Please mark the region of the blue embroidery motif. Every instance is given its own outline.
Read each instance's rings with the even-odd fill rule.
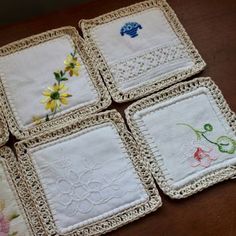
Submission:
[[[139,35],[137,33],[138,29],[142,29],[142,27],[139,23],[135,22],[127,22],[129,23],[125,23],[125,25],[121,28],[120,32],[121,36],[124,36],[126,34],[130,36],[132,38],[136,37],[137,36]]]

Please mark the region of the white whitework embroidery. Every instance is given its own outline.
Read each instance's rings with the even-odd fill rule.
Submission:
[[[60,205],[60,208],[67,209],[66,214],[71,217],[83,214],[87,214],[94,209],[97,205],[109,204],[113,199],[118,198],[118,199],[123,197],[131,192],[138,192],[140,187],[137,183],[128,191],[123,191],[121,182],[128,178],[130,171],[128,171],[130,167],[120,169],[112,176],[106,176],[105,171],[102,171],[102,167],[105,170],[107,163],[99,163],[96,159],[91,157],[86,154],[83,159],[81,163],[80,169],[84,170],[76,172],[72,165],[74,165],[67,158],[63,157],[56,163],[52,163],[46,166],[44,170],[46,174],[55,170],[55,179],[52,181],[47,183],[50,189],[50,185],[56,185],[57,190],[57,194],[53,196],[55,202]],[[59,175],[58,168],[62,169]]]

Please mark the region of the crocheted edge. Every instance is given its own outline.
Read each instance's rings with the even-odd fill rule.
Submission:
[[[54,128],[73,121],[88,114],[91,114],[97,112],[106,108],[111,104],[111,99],[109,94],[106,88],[98,71],[97,71],[92,59],[91,60],[90,52],[86,50],[87,47],[85,42],[80,37],[77,30],[73,27],[68,26],[52,30],[23,39],[9,44],[0,48],[0,56],[5,56],[39,44],[57,38],[67,35],[71,38],[79,52],[81,58],[83,62],[86,67],[92,83],[96,90],[99,95],[99,99],[95,103],[78,108],[60,115],[52,120],[34,126],[29,128],[21,128],[19,125],[11,107],[4,88],[3,82],[0,77],[0,105],[2,106],[4,114],[8,123],[10,130],[18,139],[22,139],[39,134],[45,132],[50,129]]]
[[[87,20],[81,20],[79,23],[79,27],[81,28],[84,38],[87,43],[89,48],[87,50],[91,51],[91,56],[93,50],[93,60],[96,61],[97,67],[103,77],[107,87],[113,99],[117,102],[123,102],[133,100],[139,98],[157,91],[181,81],[191,76],[200,72],[205,68],[206,64],[193,44],[187,33],[177,17],[175,13],[165,0],[149,0],[126,7],[120,9],[100,16],[93,19]],[[192,58],[195,65],[191,68],[182,72],[161,76],[161,80],[144,85],[139,86],[141,87],[131,89],[127,92],[120,91],[113,77],[104,57],[102,53],[99,49],[92,37],[91,33],[91,29],[96,26],[104,24],[120,18],[134,14],[155,7],[157,7],[161,9],[171,26],[174,31],[180,40],[185,46],[189,54]]]
[[[33,230],[31,225],[29,219],[35,220],[38,216],[35,214],[29,215],[25,210],[23,206],[23,205],[28,208],[32,208],[32,204],[29,204],[25,205],[25,202],[28,202],[29,196],[30,195],[26,192],[28,191],[22,192],[18,192],[18,188],[24,185],[24,183],[23,178],[19,172],[17,163],[16,158],[14,154],[10,148],[6,146],[0,148],[0,161],[3,167],[4,173],[6,177],[12,193],[15,199],[15,200],[25,224],[30,235],[39,235],[41,234],[36,234],[42,232],[39,230]]]
[[[30,222],[33,224],[40,224],[41,220],[43,222],[44,232],[48,235],[58,235],[56,227],[53,221],[53,217],[46,199],[46,197],[28,152],[28,148],[34,148],[61,138],[68,136],[95,125],[103,124],[109,122],[115,126],[122,140],[135,169],[146,191],[149,196],[149,200],[129,208],[111,216],[71,231],[64,235],[93,235],[108,232],[137,219],[155,210],[162,205],[161,199],[155,186],[154,181],[149,171],[148,164],[141,156],[135,141],[128,131],[120,114],[115,109],[98,114],[92,115],[78,121],[54,130],[20,142],[15,144],[17,154],[19,161],[18,166],[25,180],[28,192],[30,191],[35,200],[34,202],[33,200],[34,208],[27,209],[29,208],[24,209],[32,215],[36,210],[40,216],[40,222]],[[26,191],[26,187],[22,187],[17,190],[21,192]]]
[[[158,184],[165,194],[169,195],[172,198],[178,199],[187,197],[200,191],[208,187],[217,183],[236,176],[236,166],[233,165],[213,171],[212,171],[204,176],[192,181],[191,183],[187,184],[182,187],[178,189],[173,189],[168,185],[166,176],[161,169],[148,144],[143,137],[143,135],[133,117],[136,112],[153,105],[161,102],[166,101],[171,98],[196,90],[198,88],[203,87],[208,89],[214,100],[234,133],[236,134],[236,114],[231,110],[218,87],[209,77],[201,77],[195,79],[188,82],[183,82],[173,86],[160,92],[138,101],[129,106],[125,111],[125,113],[128,124],[135,139],[140,146],[142,154],[143,152],[146,159],[149,161],[152,173]]]
[[[2,146],[8,141],[9,137],[9,133],[6,121],[3,115],[3,113],[1,107],[0,108],[0,147]]]

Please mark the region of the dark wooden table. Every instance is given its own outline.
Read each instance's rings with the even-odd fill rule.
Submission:
[[[163,205],[159,210],[121,228],[110,233],[110,235],[135,236],[150,236],[154,235],[173,236],[236,236],[236,180],[232,180],[219,184],[193,196],[182,200],[172,200],[161,193],[163,201]],[[221,89],[232,110],[236,111],[236,79],[235,75],[236,71],[236,33],[235,29],[236,23],[236,0],[226,0],[222,1],[214,0],[169,0],[169,3],[175,11],[189,34],[195,45],[207,63],[207,68],[199,76],[211,76]],[[44,16],[36,18],[30,21],[17,23],[17,24],[6,26],[0,28],[0,46],[19,39],[54,28],[68,25],[77,26],[77,22],[83,18],[92,18],[115,9],[137,2],[137,0],[95,0],[75,7]],[[122,113],[129,103],[119,104],[113,103],[112,107],[117,109]],[[8,145],[11,146],[14,140],[12,137]]]

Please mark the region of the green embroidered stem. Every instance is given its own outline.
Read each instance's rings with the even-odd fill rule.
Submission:
[[[213,144],[218,146],[218,144],[217,143],[212,141],[205,136],[204,133],[207,133],[205,132],[200,134],[203,136],[201,137],[203,137],[209,142]]]
[[[78,61],[76,48],[74,51],[68,55],[64,63],[65,66],[63,70],[60,70],[53,72],[54,76],[54,78],[56,81],[52,87],[48,87],[43,93],[44,98],[42,102],[45,106],[46,111],[47,110],[51,110],[51,113],[48,113],[45,117],[45,121],[49,121],[51,116],[52,119],[55,115],[60,109],[61,105],[67,105],[68,103],[68,98],[73,96],[67,93],[66,94],[67,88],[68,89],[63,82],[68,80],[68,76],[72,77],[73,75],[78,76],[79,74],[80,63]],[[42,118],[34,116],[33,119],[34,123],[37,124],[41,123],[41,119]]]

